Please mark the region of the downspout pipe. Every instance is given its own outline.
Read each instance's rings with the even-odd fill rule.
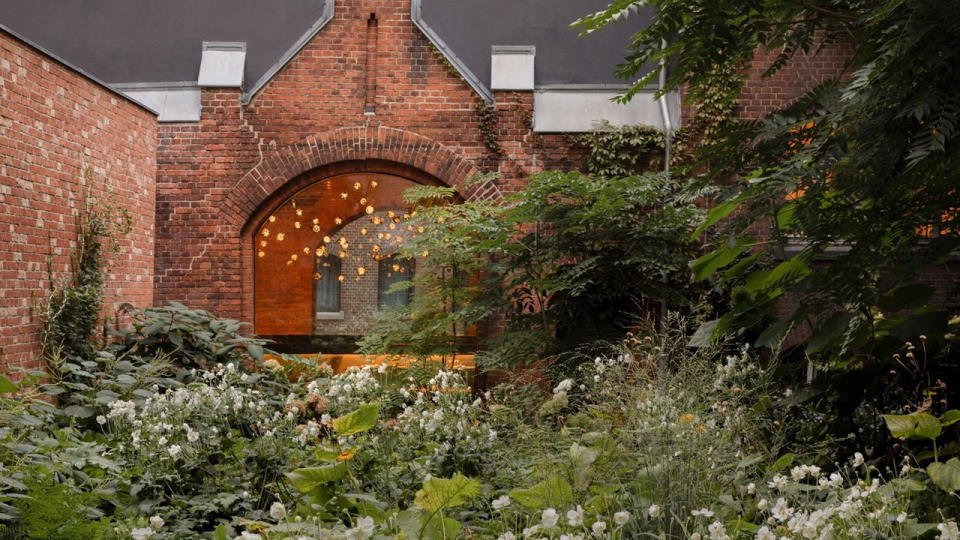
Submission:
[[[663,124],[665,140],[665,151],[664,172],[670,174],[670,163],[672,152],[672,144],[673,124],[670,113],[666,93],[663,92],[666,85],[666,74],[667,64],[665,58],[661,58],[658,85],[658,92],[661,94],[658,100],[660,106]],[[661,45],[662,50],[665,50],[667,46],[666,40],[662,40]]]
[[[662,118],[665,141],[664,156],[664,173],[669,177],[671,170],[670,164],[672,151],[672,143],[673,125],[665,92],[667,63],[665,58],[661,58],[658,84],[659,102]],[[658,359],[658,370],[663,381],[668,369],[665,347],[661,346],[661,350]],[[667,314],[667,306],[666,299],[661,299],[660,304],[660,334],[666,332]],[[662,40],[661,45],[662,50],[666,50],[667,44],[666,40]],[[667,278],[665,274],[661,279],[666,287]]]

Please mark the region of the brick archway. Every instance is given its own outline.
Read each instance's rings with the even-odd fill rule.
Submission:
[[[280,148],[263,157],[259,163],[242,177],[227,195],[224,209],[227,218],[239,228],[243,227],[262,204],[289,181],[317,168],[345,161],[377,160],[402,164],[422,171],[456,189],[464,199],[499,197],[499,190],[491,183],[480,186],[466,187],[466,180],[479,172],[474,165],[449,148],[431,139],[409,131],[381,126],[343,128],[307,137],[300,143]]]
[[[259,164],[244,175],[225,197],[224,215],[239,231],[240,251],[242,321],[254,321],[254,235],[257,228],[277,205],[305,187],[328,177],[354,172],[367,172],[394,175],[423,184],[442,184],[455,188],[463,199],[500,198],[499,188],[491,182],[480,186],[467,186],[467,180],[479,172],[472,164],[448,148],[428,138],[403,130],[381,127],[340,129],[306,138],[302,143],[279,149],[264,157]]]

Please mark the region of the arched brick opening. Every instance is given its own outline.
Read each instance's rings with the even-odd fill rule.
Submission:
[[[417,170],[457,189],[458,193],[466,199],[483,198],[499,198],[499,189],[492,183],[469,187],[467,180],[479,172],[475,166],[452,149],[424,136],[400,129],[378,126],[344,128],[307,137],[300,143],[275,150],[264,156],[258,164],[241,178],[226,196],[223,209],[226,217],[240,229],[249,222],[249,218],[270,198],[289,182],[310,171],[343,162],[395,163]]]
[[[454,187],[463,199],[486,198],[500,198],[499,189],[492,183],[467,187],[467,180],[478,172],[474,166],[450,149],[422,136],[396,129],[379,127],[375,128],[349,128],[310,137],[302,143],[276,151],[242,177],[226,197],[224,215],[240,230],[241,307],[242,321],[255,321],[255,263],[257,239],[252,238],[276,208],[307,187],[341,175],[364,173],[390,175],[424,185],[445,185]]]

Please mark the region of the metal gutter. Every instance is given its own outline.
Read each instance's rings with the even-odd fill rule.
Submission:
[[[0,32],[8,35],[81,76],[86,79],[102,87],[111,93],[151,113],[156,116],[159,116],[159,112],[154,110],[131,98],[115,88],[49,51],[5,26],[0,23]]]
[[[286,51],[279,61],[272,66],[250,89],[242,94],[241,99],[241,105],[248,105],[267,84],[320,32],[333,17],[335,12],[335,0],[324,0],[324,9],[321,16],[307,32],[299,38],[291,48]]]
[[[439,36],[422,18],[421,0],[411,0],[411,19],[415,26],[425,35],[447,60],[460,74],[472,89],[486,102],[491,103],[495,100],[492,91],[485,85],[481,81]]]

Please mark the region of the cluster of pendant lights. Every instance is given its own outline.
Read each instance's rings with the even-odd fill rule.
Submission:
[[[412,238],[424,231],[423,227],[404,223],[416,216],[418,212],[400,213],[391,210],[386,212],[386,218],[380,215],[374,215],[377,209],[364,197],[360,197],[359,202],[373,227],[381,231],[374,233],[378,242],[371,245],[370,249],[374,262],[384,258],[384,247],[388,251],[403,244],[405,234]],[[286,262],[287,267],[293,265],[300,257],[313,255],[318,258],[333,255],[344,259],[350,256],[350,245],[346,237],[341,236],[335,240],[326,234],[322,239],[323,246],[313,248],[305,245],[301,250],[292,252]],[[272,235],[275,242],[285,242],[285,232],[278,232],[274,235],[269,227],[277,222],[277,216],[271,215],[268,219],[269,223],[261,229],[259,242],[258,257],[262,258],[266,257],[266,250]],[[307,226],[311,227],[314,233],[321,233],[320,218],[313,218],[310,222],[300,221],[304,216],[304,210],[298,207],[294,199],[290,204],[297,218],[293,223],[294,230]],[[358,280],[366,274],[366,268],[362,265],[355,269]],[[365,226],[359,229],[360,236],[366,236],[373,233]],[[340,226],[345,221],[340,216],[333,219],[334,226]],[[324,279],[322,272],[314,272],[314,280]],[[359,182],[354,182],[353,189],[358,192],[363,185]],[[346,200],[351,196],[346,191],[339,194],[340,198]],[[393,271],[403,271],[401,266],[394,263]],[[336,277],[341,282],[346,280],[346,275],[340,274]],[[372,181],[369,185],[375,189],[378,185],[378,181]],[[426,257],[430,254],[425,251],[420,255]]]

